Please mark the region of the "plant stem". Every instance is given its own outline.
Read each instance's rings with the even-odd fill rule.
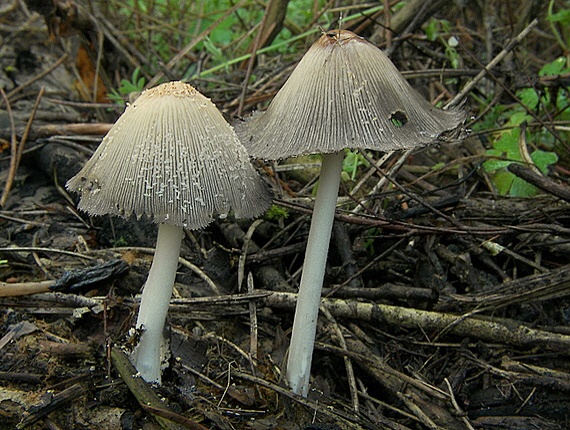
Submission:
[[[131,360],[143,379],[148,382],[161,382],[161,351],[162,335],[174,283],[183,233],[183,227],[160,223],[159,228],[155,253],[148,277],[144,287],[136,325],[136,329],[143,330],[139,343],[133,352]]]
[[[323,155],[319,182],[309,234],[293,326],[290,349],[287,366],[287,377],[293,392],[306,397],[308,393],[310,372],[322,288],[328,250],[334,218],[344,152]]]

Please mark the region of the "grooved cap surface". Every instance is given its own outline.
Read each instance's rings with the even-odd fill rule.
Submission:
[[[232,209],[237,217],[254,217],[264,212],[270,203],[269,195],[261,179],[251,164],[247,152],[238,140],[232,127],[228,124],[212,102],[191,86],[181,82],[169,82],[143,92],[133,104],[129,105],[111,129],[91,158],[80,172],[68,181],[67,188],[81,194],[79,208],[93,215],[111,214],[128,218],[133,214],[138,218],[145,215],[156,222],[178,225],[189,228],[203,228],[218,216],[223,217]]]
[[[278,159],[305,154],[338,152],[344,148],[386,151],[410,148],[442,140],[461,126],[466,114],[458,109],[445,111],[435,108],[413,89],[385,54],[375,46],[350,31],[335,30],[326,33],[309,49],[264,113],[255,115],[237,128],[238,134],[251,156],[267,159]]]

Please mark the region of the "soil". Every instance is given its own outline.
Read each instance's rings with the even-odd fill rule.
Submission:
[[[149,219],[91,218],[76,209],[77,196],[67,194],[64,185],[86,161],[123,108],[84,88],[87,81],[78,63],[81,49],[94,53],[92,21],[69,20],[37,7],[37,2],[15,1],[0,5],[0,85],[4,92],[0,101],[0,190],[8,190],[0,215],[0,429],[219,429],[570,429],[570,213],[568,157],[546,177],[540,176],[540,193],[530,199],[499,196],[482,166],[489,140],[485,133],[473,133],[461,141],[388,156],[378,171],[368,161],[359,167],[355,180],[343,181],[328,262],[312,370],[311,391],[306,399],[291,393],[282,377],[310,219],[315,158],[289,160],[288,168],[255,162],[276,195],[274,209],[260,222],[223,219],[200,231],[186,231],[168,322],[168,354],[161,387],[143,383],[127,358],[137,338],[133,330],[141,290],[151,263],[157,228]],[[523,63],[528,78],[535,56],[544,55],[542,63],[559,55],[544,34],[549,28],[542,9],[531,7],[510,30],[497,29],[495,43],[502,47],[538,15],[540,23],[497,71],[503,103],[523,80],[512,71]],[[254,74],[268,73],[264,85],[253,84],[246,93],[243,114],[266,105],[305,50],[288,59],[257,59]],[[210,81],[197,79],[191,82],[214,100],[228,117],[236,116],[245,70],[224,76],[227,90],[208,93]],[[452,98],[481,67],[465,54],[464,74],[446,89],[437,78],[415,77],[412,82],[430,95]],[[392,55],[400,69],[422,71],[421,62],[406,59],[412,48],[403,46]],[[116,47],[102,59],[107,76],[123,74],[129,64],[116,60]],[[464,9],[456,26],[483,32],[481,18]],[[373,40],[380,26],[359,22],[352,27]],[[487,79],[472,91],[478,96],[494,81]],[[53,1],[57,10],[83,3]],[[557,89],[568,92],[568,82],[561,76]],[[365,153],[371,163],[378,162],[383,154]],[[413,37],[418,29],[410,25],[401,35]],[[427,59],[442,53],[423,51]],[[444,8],[435,14],[446,17]]]

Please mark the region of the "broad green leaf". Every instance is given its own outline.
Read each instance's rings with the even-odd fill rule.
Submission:
[[[502,195],[507,195],[510,189],[514,179],[516,178],[514,174],[511,173],[506,170],[498,170],[493,176],[493,181],[495,184],[498,193]]]
[[[568,26],[570,26],[570,9],[564,9],[548,16],[547,19],[552,22],[558,22],[563,25]]]
[[[505,158],[505,154],[501,151],[496,149],[489,149],[486,154],[490,157],[497,157],[495,158],[491,158],[483,163],[483,167],[486,171],[490,172],[507,167],[511,162],[511,161],[499,158]]]
[[[517,95],[523,104],[527,107],[532,110],[536,109],[539,102],[539,96],[536,90],[532,88],[527,88],[517,92]]]
[[[532,117],[529,115],[524,111],[520,111],[518,112],[514,112],[510,117],[507,123],[509,125],[511,125],[516,126],[521,124],[526,121],[528,122],[532,120]]]
[[[539,76],[548,76],[559,75],[563,73],[569,71],[567,65],[566,58],[560,57],[549,63],[543,66],[539,72]]]
[[[520,160],[520,155],[518,147],[518,143],[520,134],[520,129],[516,128],[510,132],[502,134],[498,140],[493,143],[493,148],[497,150],[502,152],[503,156],[512,160]]]
[[[538,193],[538,189],[529,183],[518,177],[514,177],[509,191],[509,195],[516,197],[530,197],[535,195]]]
[[[548,171],[548,166],[555,164],[558,160],[558,156],[553,152],[539,150],[535,150],[531,155],[531,158],[535,164],[540,170],[545,175]]]

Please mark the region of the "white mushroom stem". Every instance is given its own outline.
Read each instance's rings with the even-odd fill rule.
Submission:
[[[322,288],[329,245],[337,200],[344,152],[323,155],[317,194],[312,217],[295,314],[287,366],[287,377],[293,392],[306,397],[308,393],[311,364]]]
[[[183,234],[183,228],[178,226],[160,223],[158,233],[157,242],[154,256],[147,280],[144,287],[136,325],[142,332],[139,343],[134,350],[131,360],[143,379],[148,382],[161,383],[161,346],[164,326],[171,297],[173,290]]]

